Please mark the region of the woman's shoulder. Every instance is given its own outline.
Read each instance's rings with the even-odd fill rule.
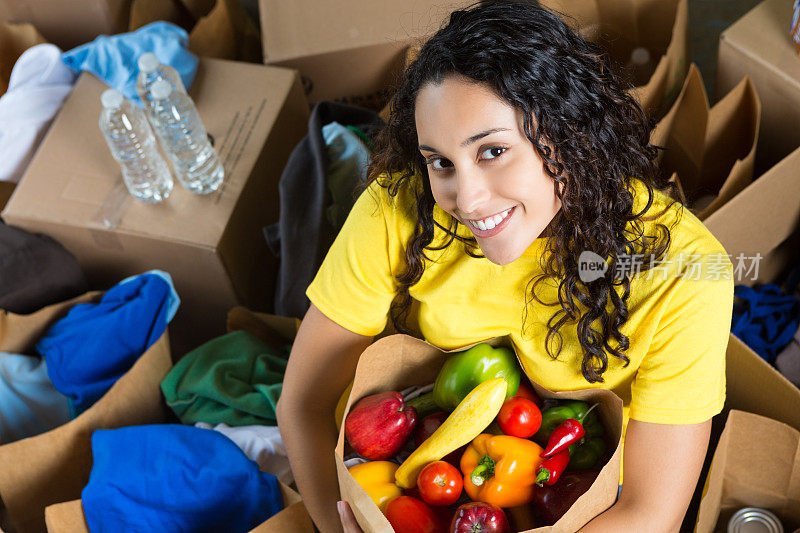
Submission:
[[[648,188],[643,182],[634,178],[631,182],[634,198],[634,213],[641,213],[640,217],[644,230],[643,234],[651,236],[663,235],[665,229],[669,231],[669,240],[670,244],[668,252],[670,256],[685,255],[689,254],[706,256],[726,253],[724,248],[705,225],[684,205],[670,197],[663,191],[651,187],[652,191],[651,205],[646,209],[648,198]]]

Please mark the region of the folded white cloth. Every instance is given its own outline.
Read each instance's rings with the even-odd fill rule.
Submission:
[[[56,114],[74,85],[76,77],[72,70],[63,63],[60,49],[53,44],[42,44],[33,47],[24,52],[16,62],[11,73],[7,92],[0,99],[0,181],[18,182],[23,174]]]
[[[221,433],[231,439],[249,458],[257,463],[261,471],[275,475],[278,479],[288,485],[293,484],[293,477],[286,452],[283,446],[281,437],[278,428],[274,426],[261,426],[257,425],[233,427],[221,423],[215,426],[202,422],[197,422],[194,427],[206,429],[212,429]]]

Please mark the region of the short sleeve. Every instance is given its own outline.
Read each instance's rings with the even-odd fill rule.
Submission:
[[[631,387],[630,418],[646,422],[669,424],[692,424],[704,422],[721,411],[725,400],[725,357],[730,332],[733,301],[733,277],[729,259],[723,255],[725,263],[716,276],[710,279],[676,278],[669,294],[670,299],[660,320],[649,349],[638,370]]]
[[[399,239],[396,226],[398,213],[396,206],[384,188],[373,182],[358,198],[343,226],[306,293],[311,302],[326,316],[343,327],[360,335],[373,336],[383,331],[388,319],[389,309],[395,293],[394,267],[402,257],[403,246]]]

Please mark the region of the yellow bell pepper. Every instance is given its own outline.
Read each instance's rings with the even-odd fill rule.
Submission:
[[[366,492],[383,513],[390,501],[402,495],[402,490],[394,483],[394,478],[398,465],[388,461],[372,461],[352,466],[349,471],[352,476]]]
[[[531,440],[504,435],[481,434],[474,439],[462,455],[460,468],[464,476],[463,486],[471,500],[494,504],[501,507],[516,507],[530,502],[533,498],[538,466],[544,460],[539,456],[543,449]]]

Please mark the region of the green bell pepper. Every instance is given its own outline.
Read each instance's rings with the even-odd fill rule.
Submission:
[[[477,386],[481,383],[492,378],[501,377],[505,378],[508,384],[506,398],[516,395],[520,382],[521,374],[513,351],[504,347],[494,347],[483,342],[463,352],[450,356],[442,367],[435,381],[433,392],[435,402],[442,410],[451,411]]]
[[[580,422],[584,429],[586,439],[593,437],[599,437],[603,435],[604,431],[603,427],[599,420],[595,411],[589,411],[590,407],[587,403],[576,400],[569,400],[542,412],[542,422],[539,431],[534,435],[533,440],[542,446],[546,446],[552,432],[564,421],[571,418]]]
[[[587,470],[595,467],[598,462],[606,451],[606,443],[604,438],[599,436],[588,438],[584,437],[583,442],[576,443],[569,447],[570,458],[567,468],[569,470]]]

